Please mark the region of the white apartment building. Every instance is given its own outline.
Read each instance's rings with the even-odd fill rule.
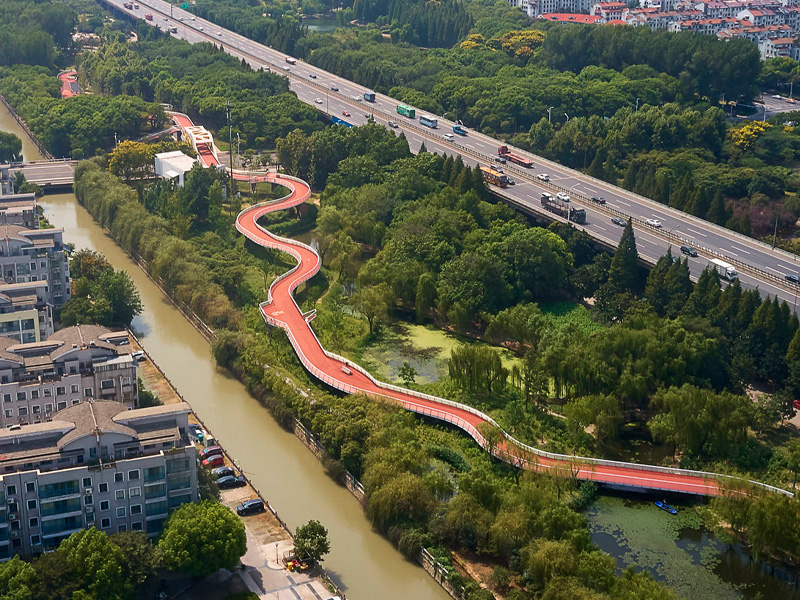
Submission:
[[[70,299],[70,281],[68,259],[62,240],[63,229],[30,229],[17,225],[0,225],[0,268],[2,272],[1,280],[6,283],[24,283],[34,281],[47,281],[48,301],[57,308]]]
[[[108,400],[118,402],[124,410],[138,406],[137,375],[137,362],[131,355],[127,332],[113,332],[101,326],[80,325],[59,330],[41,342],[23,343],[9,337],[0,337],[0,428],[14,425],[43,422],[52,419],[54,413],[87,400]]]
[[[0,195],[0,225],[18,225],[30,229],[38,229],[38,215],[36,205],[35,194],[31,193],[25,194],[16,194]]]
[[[21,343],[39,342],[48,338],[53,332],[53,306],[47,302],[47,281],[35,281],[26,283],[0,284],[0,336],[12,338]]]
[[[50,422],[18,426],[0,430],[0,561],[17,554],[28,556],[51,550],[72,533],[92,526],[110,533],[132,530],[155,536],[160,532],[169,513],[182,504],[198,500],[198,486],[196,449],[187,436],[189,407],[186,403],[131,410],[116,402],[89,401],[58,411]]]
[[[593,3],[593,0],[507,0],[511,6],[522,9],[530,18],[537,18],[543,14],[556,13],[588,13]]]

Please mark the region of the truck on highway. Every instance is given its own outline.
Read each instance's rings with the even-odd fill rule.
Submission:
[[[295,65],[297,61],[295,58],[287,56],[285,59],[285,62],[292,65]]]
[[[364,91],[363,98],[364,100],[370,102],[375,102],[376,95],[375,92],[369,91],[365,92]]]
[[[506,145],[498,146],[498,155],[505,158],[510,161],[524,167],[529,168],[533,167],[533,161],[522,156],[512,153]]]
[[[467,130],[460,125],[454,125],[453,128],[453,132],[459,135],[463,136],[467,136]]]
[[[153,15],[149,13],[148,13],[146,14],[145,15],[145,19],[149,21],[153,21]]]
[[[584,209],[576,206],[572,203],[568,201],[564,201],[547,192],[543,192],[541,196],[541,204],[544,209],[559,215],[567,219],[571,222],[578,223],[584,223],[586,220],[586,213]]]
[[[396,108],[397,112],[402,115],[412,119],[416,118],[415,117],[415,109],[404,104],[399,104]]]
[[[717,272],[719,276],[729,281],[735,281],[738,277],[738,272],[732,265],[719,259],[711,259],[709,263]]]

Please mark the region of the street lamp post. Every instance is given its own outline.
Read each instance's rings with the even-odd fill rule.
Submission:
[[[548,122],[551,123],[551,112],[554,107],[552,106],[551,106],[547,109],[548,117]]]
[[[638,96],[636,99],[636,105],[635,112],[638,112],[638,110],[640,99]]]
[[[566,118],[566,122],[568,122],[570,119],[569,115],[565,112],[564,113],[564,114]]]

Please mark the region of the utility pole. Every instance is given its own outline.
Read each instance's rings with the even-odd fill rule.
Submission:
[[[237,166],[241,165],[240,158],[240,136],[238,131],[237,133]]]
[[[776,246],[776,240],[778,224],[779,215],[777,214],[776,213],[775,224],[772,246],[773,250]]]
[[[232,127],[230,119],[230,101],[226,101],[226,117],[229,129],[229,152],[230,174],[230,182],[231,194],[235,193],[234,190],[233,167],[232,139]]]

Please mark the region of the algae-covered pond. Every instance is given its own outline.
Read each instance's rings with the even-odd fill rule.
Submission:
[[[675,517],[655,507],[651,499],[609,495],[601,497],[587,513],[594,542],[616,559],[621,571],[630,566],[648,571],[657,579],[664,582],[686,600],[800,600],[800,590],[796,586],[796,575],[785,570],[775,569],[752,561],[742,548],[724,543],[703,527],[701,519],[693,506],[674,504],[680,511]]]

